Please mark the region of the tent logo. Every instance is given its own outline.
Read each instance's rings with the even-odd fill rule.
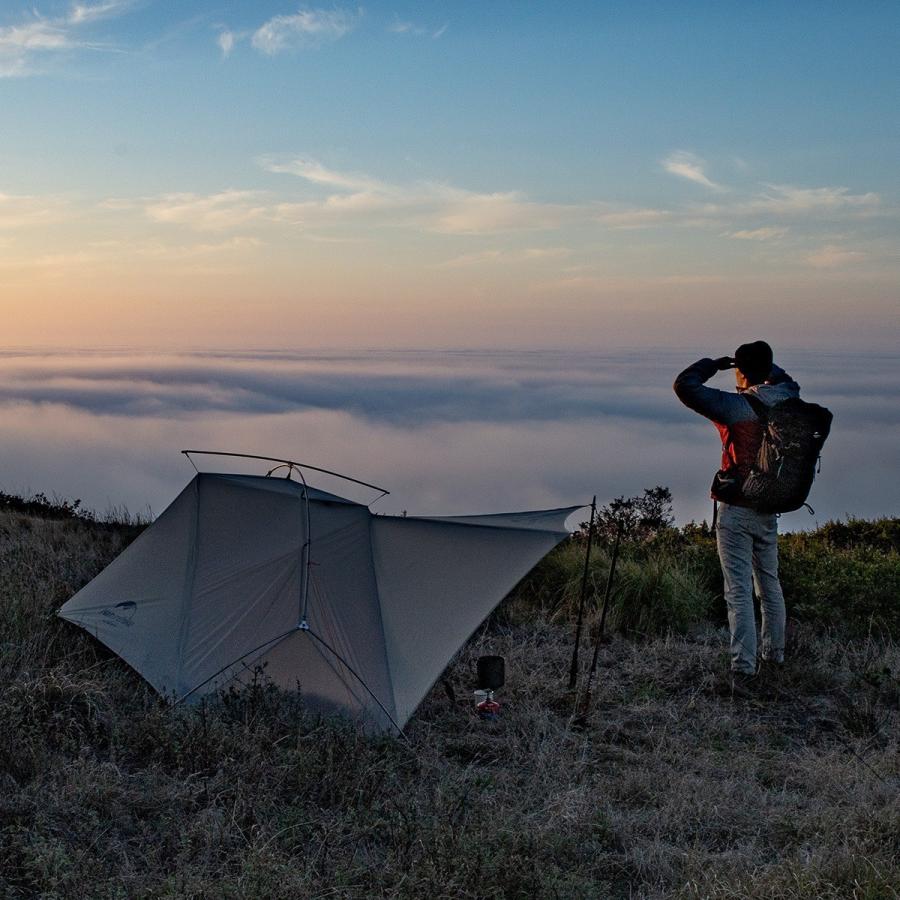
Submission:
[[[121,625],[127,627],[132,627],[137,604],[133,601],[124,601],[107,608],[103,610],[102,615],[109,620],[109,623],[115,627]]]

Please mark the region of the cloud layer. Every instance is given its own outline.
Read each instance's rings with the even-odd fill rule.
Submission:
[[[0,449],[6,461],[1,490],[42,490],[80,498],[100,509],[119,504],[161,510],[192,473],[176,451],[188,446],[293,457],[386,485],[393,490],[384,512],[460,513],[569,504],[597,494],[603,500],[659,483],[673,487],[679,519],[708,517],[707,487],[719,453],[713,427],[679,405],[670,388],[675,373],[692,360],[688,354],[494,353],[365,353],[361,354],[219,353],[167,355],[90,353],[74,354],[5,354],[0,357],[0,401],[5,423]],[[890,386],[897,356],[868,357],[795,353],[782,360],[802,383],[805,395],[832,408],[836,427],[825,450],[823,473],[811,497],[819,520],[847,515],[897,514],[900,494],[894,474],[900,461],[900,389]],[[798,513],[785,518],[786,527],[806,527],[815,520]],[[729,390],[725,375],[715,384]]]

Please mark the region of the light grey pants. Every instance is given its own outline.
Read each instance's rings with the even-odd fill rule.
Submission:
[[[782,662],[784,657],[785,605],[778,574],[777,519],[776,514],[765,514],[743,507],[720,503],[716,528],[718,552],[724,577],[724,591],[731,634],[731,671],[751,673],[756,672],[757,640],[752,591],[755,587],[761,608],[762,659]]]

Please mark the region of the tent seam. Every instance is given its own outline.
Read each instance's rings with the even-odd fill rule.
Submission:
[[[384,617],[381,593],[378,578],[374,542],[374,524],[377,518],[370,512],[367,524],[369,537],[370,557],[372,561],[372,576],[377,604],[379,625],[381,632],[382,644],[384,648],[385,662],[394,715],[398,715],[397,699],[394,687],[394,674],[391,663],[391,655],[389,651],[384,623]]]
[[[197,565],[200,515],[200,474],[195,476],[195,502],[194,527],[189,558],[184,580],[179,615],[181,622],[179,633],[177,653],[177,693],[183,693],[182,683],[184,671],[184,653],[187,636],[189,630],[190,610],[189,598],[193,596]]]

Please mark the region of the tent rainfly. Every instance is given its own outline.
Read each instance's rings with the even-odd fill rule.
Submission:
[[[577,507],[506,514],[435,518],[375,515],[366,506],[283,477],[198,473],[166,510],[103,571],[62,606],[59,614],[97,637],[136,670],[162,695],[189,701],[248,680],[263,666],[264,677],[287,689],[300,689],[309,710],[347,713],[380,730],[401,729],[460,646],[519,579],[567,535],[563,522]]]

